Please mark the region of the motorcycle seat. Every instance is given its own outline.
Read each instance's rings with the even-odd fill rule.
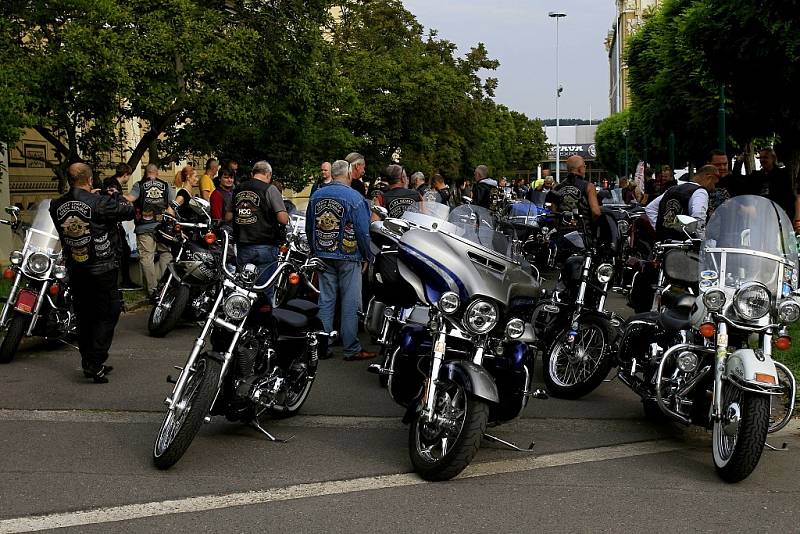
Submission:
[[[319,308],[316,304],[310,301],[302,299],[293,299],[286,302],[281,308],[301,314],[307,317],[314,317],[318,315]]]
[[[679,308],[684,308],[691,309],[694,305],[696,300],[695,296],[680,292],[672,291],[665,291],[661,296],[661,304],[665,307],[672,310]]]
[[[295,331],[300,331],[309,327],[309,318],[302,314],[286,309],[275,308],[272,312],[273,317],[277,321],[279,329],[283,327],[283,329]]]
[[[663,328],[667,330],[674,331],[688,329],[690,326],[690,322],[691,308],[687,307],[681,307],[674,309],[668,309],[662,312],[659,317],[659,320]]]

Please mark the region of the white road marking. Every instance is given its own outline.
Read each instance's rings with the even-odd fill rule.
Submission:
[[[414,474],[398,474],[295,485],[258,491],[241,492],[215,496],[204,496],[52,514],[0,520],[0,534],[5,534],[124,521],[184,513],[191,513],[291,500],[420,485],[427,483]],[[657,440],[543,455],[473,464],[460,475],[459,479],[479,477],[547,468],[664,453],[686,448],[686,446],[676,442]]]

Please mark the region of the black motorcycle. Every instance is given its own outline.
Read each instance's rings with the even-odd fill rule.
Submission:
[[[24,228],[19,218],[19,207],[8,206],[5,211],[13,218],[9,220],[0,219],[0,223],[9,225],[14,231],[24,235],[22,249],[10,252],[10,265],[4,274],[5,279],[13,279],[11,290],[0,314],[0,328],[5,332],[0,347],[0,363],[8,363],[13,360],[24,336],[33,336],[51,339],[63,340],[75,331],[77,322],[67,281],[67,272],[62,260],[60,240],[49,212],[50,199],[39,202],[31,227]]]
[[[336,333],[326,334],[317,315],[318,307],[308,301],[298,300],[288,301],[284,308],[273,308],[264,293],[291,264],[280,264],[273,275],[262,285],[255,285],[258,273],[254,265],[247,264],[237,273],[229,270],[227,260],[228,233],[224,237],[225,245],[220,269],[225,274],[206,321],[178,378],[167,377],[167,381],[175,384],[171,395],[165,400],[168,410],[154,444],[153,457],[155,466],[164,470],[175,464],[184,454],[204,421],[210,422],[212,416],[221,415],[232,421],[240,421],[255,428],[272,441],[280,441],[263,428],[261,420],[264,416],[287,417],[296,415],[308,397],[316,375],[319,352],[327,350],[327,340]],[[313,257],[300,268],[303,273],[325,269],[322,262]],[[205,349],[210,340],[210,350]]]
[[[211,221],[206,200],[193,197],[189,202],[189,208],[196,214],[195,221],[179,220],[166,214],[157,232],[159,240],[172,245],[173,260],[168,266],[156,291],[158,296],[148,319],[148,331],[151,336],[162,337],[172,331],[181,319],[196,321],[204,318],[209,311],[221,279],[221,272],[219,267],[222,251],[216,235],[211,226]]]

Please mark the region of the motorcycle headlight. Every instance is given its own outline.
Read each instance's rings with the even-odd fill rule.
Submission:
[[[474,300],[467,308],[465,312],[465,325],[473,334],[485,334],[492,330],[497,325],[499,312],[497,306],[488,301],[482,300]]]
[[[301,252],[305,254],[310,254],[310,248],[306,236],[302,235],[297,238],[295,242],[297,249]]]
[[[223,307],[225,315],[230,319],[236,321],[244,319],[248,314],[250,310],[251,304],[250,300],[246,296],[235,293],[225,299]]]
[[[703,302],[705,306],[709,311],[716,312],[720,311],[723,307],[726,301],[726,297],[723,291],[719,289],[711,289],[713,290],[706,291],[703,296]]]
[[[53,275],[56,279],[61,280],[65,278],[67,273],[66,268],[64,265],[56,265],[53,269]]]
[[[23,259],[23,255],[21,251],[13,251],[10,255],[9,259],[12,265],[19,265],[22,263]]]
[[[449,315],[457,311],[460,305],[460,300],[458,296],[455,292],[445,292],[440,298],[437,304],[440,310],[444,313]]]
[[[524,334],[525,328],[525,324],[523,320],[518,318],[512,318],[508,323],[505,330],[506,336],[510,339],[516,339],[520,338]]]
[[[597,267],[596,274],[597,279],[601,284],[605,284],[609,282],[613,278],[614,270],[612,265],[607,263],[603,263]]]
[[[40,252],[36,252],[28,256],[25,268],[26,271],[35,276],[40,276],[49,270],[51,263],[51,259],[45,254]]]
[[[778,311],[778,315],[782,322],[787,323],[792,323],[800,319],[800,305],[794,299],[786,299],[779,304]]]
[[[762,284],[755,283],[745,285],[738,290],[734,297],[734,303],[737,313],[743,318],[747,320],[756,320],[765,316],[770,310],[770,293]]]

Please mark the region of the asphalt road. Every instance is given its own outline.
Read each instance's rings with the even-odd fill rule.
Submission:
[[[400,422],[401,411],[378,386],[376,377],[365,372],[368,362],[321,361],[317,381],[301,416],[268,426],[279,437],[294,437],[288,444],[270,443],[248,427],[216,419],[204,427],[181,462],[165,473],[151,466],[151,449],[163,412],[163,400],[171,388],[164,377],[185,359],[198,328],[186,325],[162,340],[145,336],[145,310],[122,317],[109,362],[116,367],[107,385],[88,384],[80,374],[78,352],[66,346],[27,345],[13,363],[0,368],[0,533],[63,527],[71,532],[161,532],[167,530],[213,532],[532,532],[800,532],[800,494],[798,490],[800,427],[796,423],[769,441],[789,444],[788,452],[766,452],[753,476],[741,483],[729,486],[718,479],[712,465],[710,440],[705,432],[669,424],[657,426],[644,420],[638,399],[618,382],[607,383],[581,401],[531,400],[521,419],[490,431],[524,446],[535,440],[534,454],[514,452],[484,440],[472,466],[453,482],[428,484],[412,474],[407,449],[407,429]]]

